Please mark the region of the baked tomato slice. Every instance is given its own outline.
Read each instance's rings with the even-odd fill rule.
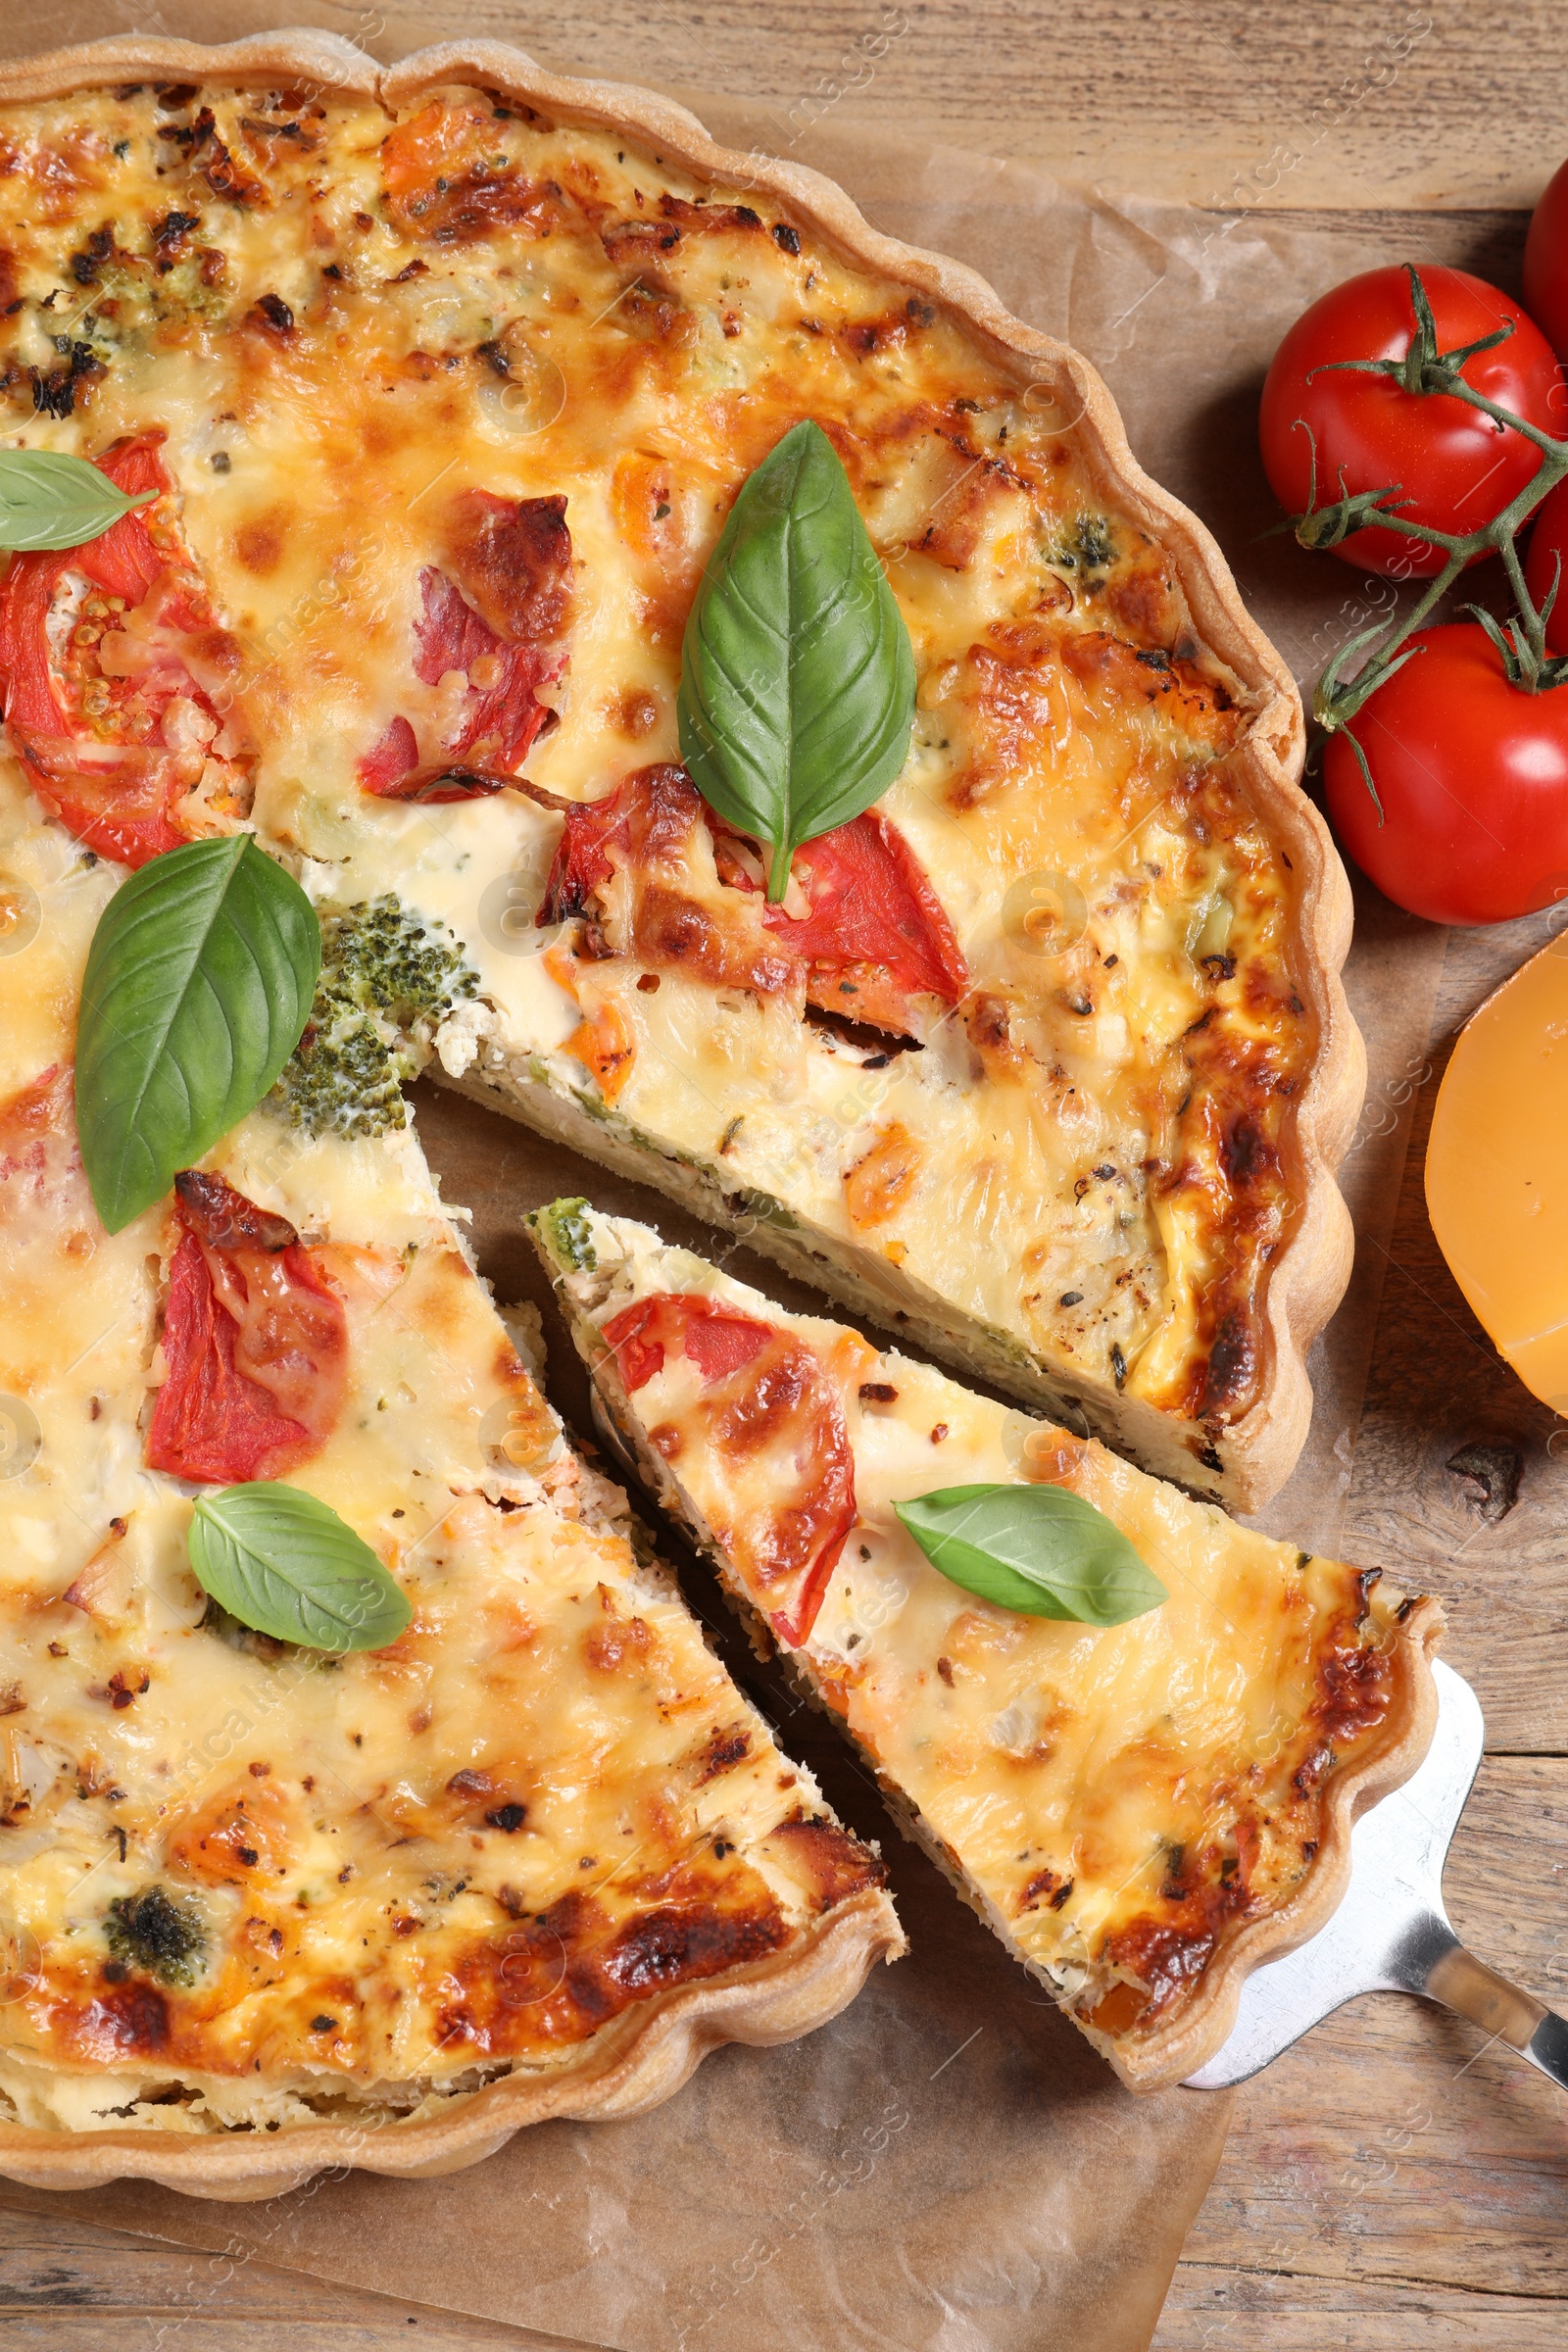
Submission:
[[[676,1470],[751,1598],[784,1645],[797,1647],[808,1639],[844,1543],[858,1518],[853,1456],[838,1391],[809,1348],[794,1335],[698,1294],[658,1294],[623,1310],[602,1328],[629,1395],[660,1381],[648,1441]]]
[[[792,905],[764,905],[761,860],[755,845],[707,808],[682,767],[662,764],[634,772],[604,800],[568,808],[538,918],[542,925],[606,910],[608,887],[619,870],[632,878],[632,919],[625,937],[611,934],[611,947],[710,979],[772,994],[797,988],[816,1006],[901,1036],[922,1037],[942,1010],[956,1004],[969,990],[968,968],[946,912],[906,840],[881,811],[872,810],[803,845],[792,863]],[[694,864],[690,845],[700,828],[712,863]],[[721,887],[704,889],[704,868]]]
[[[792,862],[792,880],[808,902],[805,915],[788,912],[787,904],[765,906],[764,924],[808,967],[807,1000],[819,1007],[899,1035],[921,1036],[937,1008],[956,1006],[970,987],[967,966],[945,909],[905,837],[880,811],[870,810],[801,846]],[[727,869],[722,838],[718,845],[719,871],[742,888],[759,887],[746,864]]]
[[[571,574],[571,549],[564,496],[513,501],[477,490],[465,494],[448,522],[448,568],[425,566],[419,577],[420,608],[414,624],[413,672],[427,695],[412,697],[358,764],[361,784],[376,798],[452,803],[500,791],[516,772],[534,742],[556,722],[556,711],[538,699],[538,689],[560,678],[567,661],[563,636]]]
[[[742,989],[765,996],[804,992],[805,968],[761,925],[755,901],[724,885],[715,867],[710,814],[683,767],[667,763],[637,770],[601,801],[569,807],[537,919],[543,925],[586,914],[598,929],[597,954],[624,956],[654,969],[682,972],[716,989]]]
[[[6,727],[33,789],[84,847],[132,867],[201,834],[233,829],[249,810],[249,762],[219,708],[236,662],[233,641],[219,625],[174,516],[172,480],[161,459],[162,432],[122,440],[95,463],[124,493],[155,491],[155,502],[122,516],[97,539],[75,549],[16,555],[0,588],[0,667]]]
[[[162,1348],[169,1371],[158,1393],[147,1447],[148,1466],[193,1481],[218,1484],[278,1478],[318,1451],[337,1420],[346,1374],[347,1329],[343,1303],[286,1219],[263,1210],[216,1175],[184,1170],[175,1180],[177,1212],[184,1231],[172,1257]]]

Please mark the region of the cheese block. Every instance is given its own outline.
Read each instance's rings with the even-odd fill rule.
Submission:
[[[1225,2039],[1243,1978],[1254,1964],[1316,1932],[1344,1890],[1352,1816],[1420,1762],[1436,1716],[1428,1655],[1442,1624],[1437,1603],[1403,1594],[1386,1578],[1256,1534],[1074,1435],[972,1393],[938,1371],[820,1317],[795,1315],[643,1226],[561,1201],[529,1219],[592,1376],[608,1433],[707,1552],[760,1641],[842,1727],[875,1770],[895,1815],[933,1854],[991,1927],[1135,2088],[1167,2085],[1199,2068]],[[1033,1484],[1066,1489],[1111,1520],[1166,1588],[1161,1604],[1110,1628],[1019,1614],[978,1598],[937,1571],[893,1508],[938,1489]]]
[[[1458,1038],[1437,1098],[1425,1165],[1426,1197],[1435,1236],[1466,1299],[1505,1359],[1535,1396],[1568,1417],[1568,949],[1559,939],[1529,960],[1475,1013]]]

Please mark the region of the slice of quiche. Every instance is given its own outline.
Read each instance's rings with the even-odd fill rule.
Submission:
[[[100,853],[134,863],[192,836],[250,823],[330,907],[394,893],[461,938],[476,984],[434,1042],[450,1081],[732,1226],[857,1307],[1200,1492],[1249,1505],[1288,1473],[1308,1421],[1304,1351],[1344,1287],[1349,1231],[1330,1173],[1358,1105],[1359,1050],[1339,986],[1349,896],[1323,825],[1297,788],[1302,722],[1289,671],[1248,619],[1207,533],[1137,469],[1104,388],[1077,357],[1009,318],[970,273],[875,234],[835,188],[797,168],[724,154],[668,105],[543,74],[510,49],[451,46],[383,74],[364,54],[301,35],[220,50],[122,41],[0,74],[0,382],[9,440],[89,456],[155,506],[158,561],[128,570],[28,555],[0,612],[9,744],[46,804]],[[691,606],[743,482],[803,418],[830,438],[909,636],[914,732],[876,804],[804,841],[776,905],[757,838],[717,817],[683,767],[677,694]]]
[[[724,1672],[613,1490],[573,1456],[437,1197],[368,1024],[353,1049],[366,1086],[356,1132],[305,1136],[275,1098],[122,1232],[105,1233],[84,1180],[72,1109],[73,1035],[86,946],[124,871],[84,854],[12,780],[0,779],[0,862],[13,922],[0,962],[0,2170],[58,2184],[133,2172],[220,2194],[270,2193],[328,2163],[403,2172],[472,2159],[537,2117],[629,2113],[667,2094],[714,2040],[784,2038],[831,2016],[901,1938],[875,1855],[844,1833]],[[376,1553],[414,1612],[390,1645],[342,1656],[259,1636],[207,1599],[186,1551],[194,1501],[232,1482],[283,1481],[326,1501]],[[358,943],[434,977],[458,962],[453,943],[382,905]]]
[[[972,1394],[930,1366],[874,1348],[842,1324],[792,1313],[642,1226],[562,1200],[529,1219],[592,1375],[608,1431],[717,1567],[728,1595],[808,1693],[834,1715],[876,1771],[894,1813],[1135,2089],[1180,2082],[1221,2046],[1249,1969],[1315,1933],[1344,1891],[1353,1815],[1415,1770],[1436,1721],[1429,1654],[1443,1623],[1435,1601],[1404,1596],[1380,1576],[1261,1537],[1075,1436]],[[1162,1602],[1107,1627],[1020,1613],[988,1601],[940,1573],[894,1509],[939,1490],[1032,1485],[1062,1488],[1108,1518],[1165,1589]]]

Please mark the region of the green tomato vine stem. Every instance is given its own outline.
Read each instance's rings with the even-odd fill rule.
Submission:
[[[1328,662],[1312,695],[1313,715],[1326,734],[1345,729],[1375,803],[1377,796],[1364,754],[1348,726],[1373,695],[1420,649],[1409,644],[1468,564],[1490,551],[1501,556],[1518,612],[1505,628],[1481,609],[1468,607],[1499,651],[1509,680],[1520,692],[1542,692],[1568,682],[1568,659],[1547,654],[1544,631],[1558,591],[1556,581],[1538,612],[1526,586],[1515,541],[1521,527],[1546,494],[1568,474],[1568,439],[1554,437],[1494,402],[1467,382],[1461,371],[1466,361],[1503,342],[1514,331],[1511,320],[1487,337],[1446,353],[1439,349],[1435,318],[1417,268],[1406,264],[1417,328],[1400,359],[1334,362],[1312,372],[1344,371],[1382,375],[1411,394],[1453,396],[1533,444],[1542,454],[1534,476],[1489,523],[1467,534],[1453,534],[1414,520],[1400,510],[1409,503],[1399,483],[1370,492],[1348,493],[1341,476],[1339,498],[1317,504],[1316,448],[1313,444],[1308,509],[1286,525],[1307,550],[1335,548],[1360,528],[1372,523],[1444,551],[1445,561],[1411,609],[1355,632]],[[1344,673],[1363,656],[1349,677]]]

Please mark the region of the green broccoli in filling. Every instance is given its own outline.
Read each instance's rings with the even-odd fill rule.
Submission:
[[[1110,517],[1080,513],[1048,551],[1048,561],[1057,568],[1091,573],[1102,570],[1116,561],[1116,545]]]
[[[558,1257],[576,1271],[597,1271],[597,1254],[592,1241],[588,1202],[582,1198],[560,1199],[539,1212],[547,1236]]]
[[[104,1935],[114,1960],[123,1967],[133,1967],[168,1984],[192,1984],[204,1955],[205,1937],[202,1924],[193,1911],[172,1901],[161,1886],[156,1885],[111,1902],[104,1921]]]
[[[401,1084],[421,1068],[435,1025],[460,1002],[477,993],[478,975],[467,965],[460,944],[445,926],[407,908],[392,893],[322,917],[322,963],[311,1019],[274,1091],[275,1103],[297,1125],[313,1135],[374,1136],[408,1124]]]

